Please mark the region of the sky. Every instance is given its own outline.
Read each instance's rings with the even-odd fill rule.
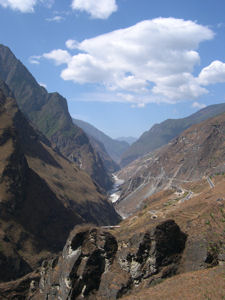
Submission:
[[[28,69],[40,84],[50,92],[57,91],[67,99],[71,116],[88,122],[112,137],[129,136],[138,137],[155,124],[169,118],[181,118],[189,115],[208,105],[225,102],[225,0],[219,0],[73,0],[0,0],[0,43],[10,48],[16,56]]]

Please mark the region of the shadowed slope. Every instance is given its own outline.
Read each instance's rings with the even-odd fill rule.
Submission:
[[[37,126],[39,130],[57,146],[61,153],[71,160],[81,166],[81,168],[88,172],[95,181],[104,189],[108,190],[112,184],[110,176],[107,173],[101,159],[91,145],[88,138],[84,132],[73,123],[68,111],[66,99],[57,93],[49,93],[42,87],[38,84],[34,78],[25,67],[13,54],[10,49],[0,44],[0,77],[9,87],[15,96],[20,108],[31,121]]]

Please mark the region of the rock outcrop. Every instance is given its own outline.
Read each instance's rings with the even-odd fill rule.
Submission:
[[[88,299],[117,299],[129,292],[136,286],[150,284],[154,281],[175,275],[185,246],[186,235],[181,232],[177,224],[172,220],[167,220],[154,228],[140,235],[135,235],[125,243],[118,243],[116,239],[113,235],[102,228],[86,227],[77,228],[71,233],[69,238],[60,257],[56,257],[49,261],[45,261],[42,265],[41,270],[41,279],[34,299],[46,299],[51,300],[59,298],[63,300]]]

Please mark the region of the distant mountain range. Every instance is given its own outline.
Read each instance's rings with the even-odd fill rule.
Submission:
[[[74,119],[73,118],[73,122],[78,126],[83,129],[85,133],[92,137],[103,144],[107,152],[113,160],[117,163],[119,163],[122,155],[129,147],[129,143],[125,141],[121,141],[113,139],[92,125],[86,122],[80,120]]]
[[[180,133],[194,124],[197,124],[211,117],[213,117],[221,113],[225,112],[225,103],[221,104],[211,105],[185,118],[177,119],[169,119],[159,124],[155,124],[150,130],[143,133],[139,139],[131,145],[123,155],[120,163],[122,167],[126,166],[128,164],[138,158],[166,144],[171,140],[180,134]]]
[[[105,190],[108,190],[112,184],[111,178],[106,170],[102,161],[99,155],[91,145],[88,138],[82,129],[73,124],[72,120],[68,111],[67,100],[57,93],[48,93],[45,88],[41,87],[26,68],[14,55],[9,49],[3,45],[0,45],[0,77],[9,87],[13,93],[20,108],[24,113],[37,127],[60,151],[62,154],[70,160],[77,163],[81,168],[88,172],[96,183]]]
[[[130,145],[134,143],[136,140],[137,142],[137,138],[133,137],[120,137],[115,139],[119,141],[124,141],[128,143]]]

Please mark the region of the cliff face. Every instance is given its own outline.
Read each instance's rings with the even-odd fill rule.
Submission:
[[[52,300],[59,297],[63,300],[88,299],[116,299],[120,298],[129,291],[149,283],[175,274],[180,262],[186,239],[186,235],[182,233],[176,223],[172,220],[168,220],[149,230],[139,236],[135,235],[124,243],[118,242],[114,235],[102,229],[88,226],[77,228],[71,233],[61,255],[43,263],[40,272],[40,276],[33,290],[33,294],[31,299],[47,299]],[[27,289],[28,293],[32,291]]]
[[[99,155],[92,147],[87,136],[80,128],[73,124],[72,120],[69,114],[66,99],[57,93],[48,93],[44,88],[40,86],[25,67],[13,54],[7,47],[0,45],[0,78],[7,84],[14,95],[20,108],[25,114],[50,141],[56,145],[62,154],[72,161],[77,163],[80,167],[89,173],[94,181],[101,187],[107,191],[112,185],[111,179],[106,170]]]
[[[62,248],[71,229],[77,224],[88,222],[94,223],[99,225],[116,223],[120,220],[113,207],[102,195],[87,173],[81,170],[74,164],[70,162],[52,148],[50,143],[41,133],[36,131],[20,111],[14,99],[5,84],[0,82],[0,101],[0,258],[0,279],[5,281],[18,278],[38,266],[39,261],[51,253],[56,253]],[[3,89],[8,96],[4,94]]]

